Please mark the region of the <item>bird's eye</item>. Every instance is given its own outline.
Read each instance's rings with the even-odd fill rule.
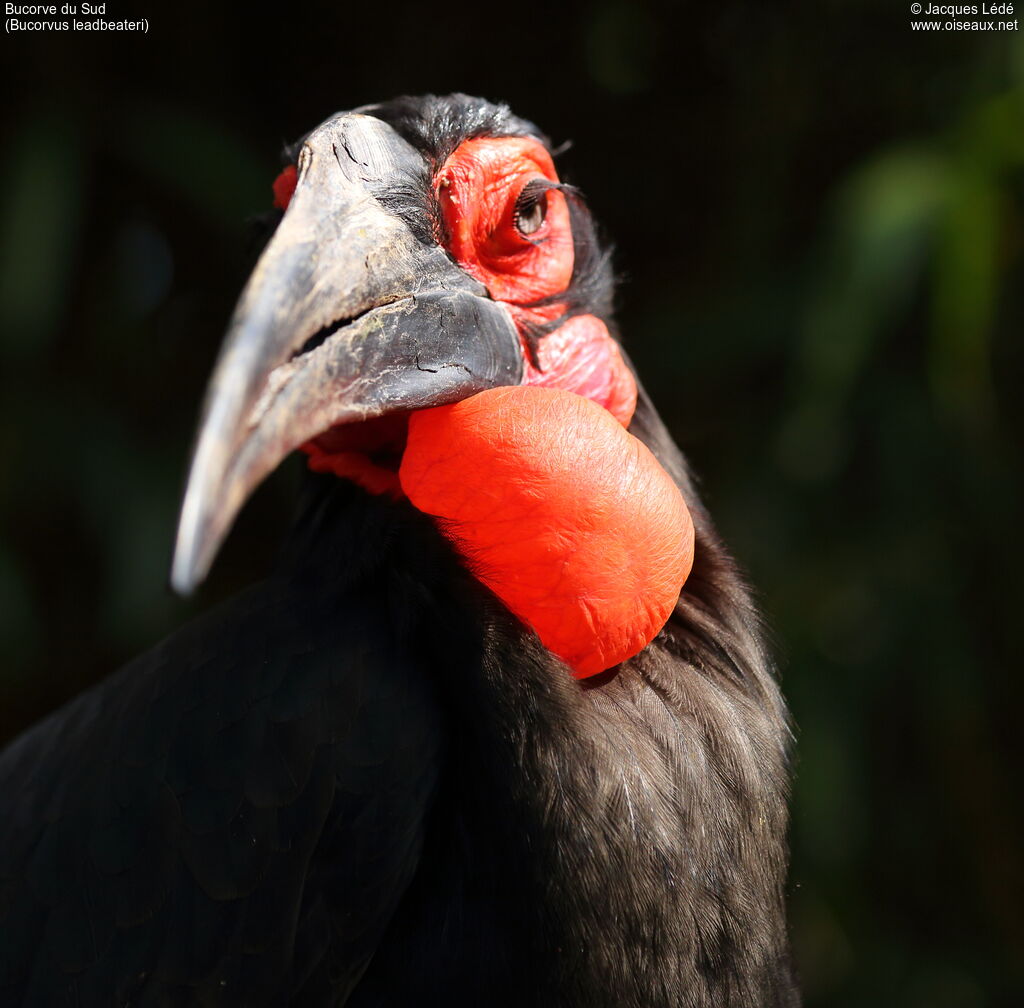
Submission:
[[[523,237],[529,237],[537,233],[544,224],[547,213],[547,194],[549,186],[542,180],[533,180],[526,185],[517,199],[514,214],[515,227]]]

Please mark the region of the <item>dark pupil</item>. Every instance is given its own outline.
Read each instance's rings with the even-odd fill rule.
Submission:
[[[528,236],[538,231],[543,224],[546,216],[547,202],[547,190],[539,188],[535,189],[528,185],[518,199],[515,214],[515,224],[520,233],[524,236]]]

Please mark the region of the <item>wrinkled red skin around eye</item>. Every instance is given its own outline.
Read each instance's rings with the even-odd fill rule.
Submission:
[[[542,178],[559,181],[549,152],[535,138],[480,138],[463,141],[435,176],[435,189],[442,208],[448,236],[448,250],[464,270],[485,285],[493,298],[518,306],[564,291],[570,284],[574,262],[574,249],[568,205],[563,194],[552,189],[547,195],[547,212],[543,225],[526,239],[515,227],[515,204],[519,195],[530,179]]]
[[[467,560],[472,571],[580,678],[597,674],[640,652],[657,634],[670,616],[692,565],[694,532],[690,514],[678,488],[647,448],[605,410],[580,396],[557,390],[520,386],[487,390],[459,403],[417,412],[410,417],[408,440],[399,474],[403,490],[416,508],[439,519],[440,527]]]

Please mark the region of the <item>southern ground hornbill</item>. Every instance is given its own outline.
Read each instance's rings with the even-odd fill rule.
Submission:
[[[172,580],[184,592],[198,584],[248,492],[291,450],[302,447],[312,470],[295,528],[274,575],[172,637],[14,742],[0,759],[0,1003],[7,1005],[282,1005],[794,1005],[784,912],[787,725],[748,595],[695,493],[687,468],[610,333],[611,272],[579,193],[559,182],[544,137],[504,107],[459,95],[395,101],[332,117],[295,145],[273,191],[282,215],[238,305],[210,389],[182,512]]]

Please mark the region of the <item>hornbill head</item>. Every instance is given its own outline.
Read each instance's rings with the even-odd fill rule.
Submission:
[[[637,383],[609,330],[611,275],[580,194],[560,182],[543,135],[503,107],[459,95],[401,100],[332,116],[296,145],[273,189],[282,217],[238,303],[211,383],[182,510],[172,580],[178,591],[189,592],[204,577],[237,512],[256,485],[292,450],[304,448],[314,469],[353,479],[372,492],[408,497],[413,506],[435,517],[477,575],[580,676],[599,672],[640,651],[668,619],[691,565],[693,530],[681,493],[645,446],[626,432],[637,403]]]

